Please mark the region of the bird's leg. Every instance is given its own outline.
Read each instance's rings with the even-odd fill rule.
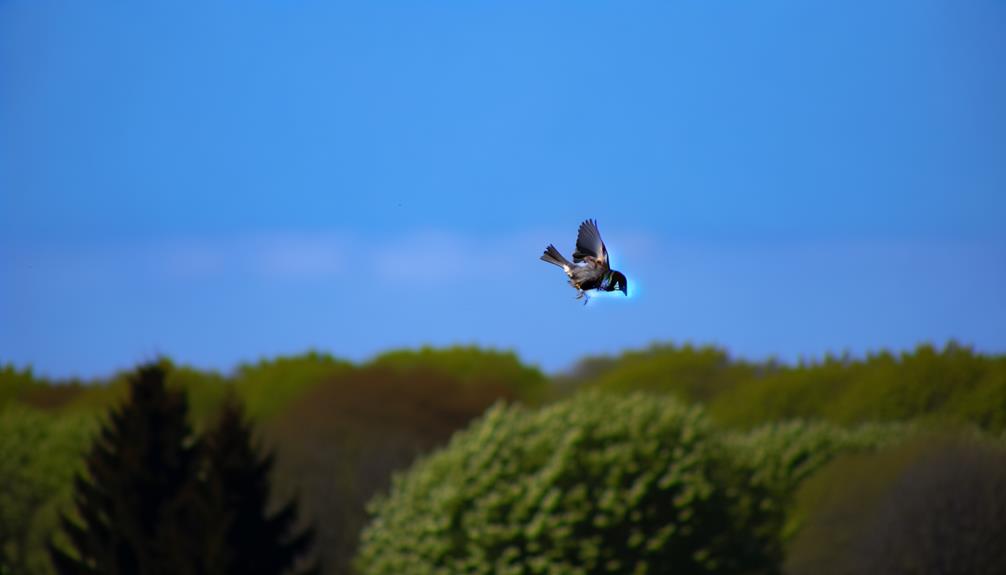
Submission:
[[[584,298],[584,304],[582,305],[586,306],[589,301],[590,297],[589,296],[586,292],[580,292],[583,294]]]

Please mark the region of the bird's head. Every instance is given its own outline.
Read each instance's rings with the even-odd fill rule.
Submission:
[[[627,296],[628,283],[625,275],[617,271],[612,271],[610,278],[607,284],[607,291],[621,291]]]

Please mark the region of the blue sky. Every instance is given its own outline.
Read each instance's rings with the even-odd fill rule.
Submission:
[[[242,361],[314,348],[358,360],[395,346],[478,344],[515,350],[526,360],[557,371],[587,353],[610,353],[659,341],[716,343],[741,356],[797,358],[957,339],[989,352],[1006,350],[1006,3],[931,1],[442,2],[184,1],[142,3],[0,0],[0,359],[56,376],[103,375],[162,353],[198,366],[228,369]],[[536,259],[548,242],[569,253],[580,220],[596,217],[615,261],[636,288],[629,299],[601,298],[582,308],[559,272]]]

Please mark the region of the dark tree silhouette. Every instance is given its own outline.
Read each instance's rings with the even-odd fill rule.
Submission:
[[[1000,442],[969,437],[927,435],[898,448],[836,462],[813,480],[817,499],[809,509],[808,520],[791,546],[786,573],[793,575],[857,575],[861,574],[910,575],[1006,574],[1006,479],[1006,450]]]
[[[254,445],[252,428],[245,420],[241,406],[233,396],[222,407],[217,423],[201,438],[194,435],[188,421],[188,407],[184,393],[167,389],[165,362],[140,367],[129,383],[129,398],[121,407],[114,409],[98,435],[85,462],[85,472],[75,479],[76,516],[61,519],[69,546],[49,545],[53,564],[60,575],[277,575],[293,573],[309,550],[312,532],[295,533],[296,505],[293,500],[269,514],[269,475],[273,462],[271,455],[261,455]]]
[[[315,572],[314,566],[303,566],[313,538],[311,529],[296,532],[297,508],[295,500],[290,500],[273,512],[269,513],[270,475],[273,465],[273,455],[261,453],[255,444],[252,427],[246,420],[242,406],[234,395],[229,395],[221,409],[218,420],[205,436],[207,470],[204,488],[207,516],[204,528],[211,548],[207,550],[207,572],[231,575],[277,575],[291,572],[299,566],[302,573]]]
[[[57,572],[63,575],[90,574],[112,575],[186,573],[179,566],[184,554],[170,544],[174,539],[166,534],[185,530],[179,523],[183,518],[181,502],[190,495],[194,485],[192,479],[199,464],[199,444],[188,423],[186,397],[181,393],[167,390],[164,383],[166,373],[163,364],[150,364],[140,368],[130,381],[129,398],[123,405],[113,410],[100,431],[85,462],[85,472],[75,478],[76,518],[64,517],[61,524],[70,544],[70,550],[51,545],[51,556]]]
[[[854,572],[899,575],[937,575],[961,573],[1006,573],[1006,470],[1006,452],[1001,445],[959,441],[946,443],[909,465],[893,484],[889,495],[878,505],[874,515],[867,520],[861,536],[853,548]]]

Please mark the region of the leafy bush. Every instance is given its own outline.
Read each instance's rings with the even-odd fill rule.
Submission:
[[[725,438],[739,464],[749,469],[751,482],[764,489],[766,496],[761,502],[762,512],[775,514],[777,525],[781,527],[780,536],[785,541],[793,537],[806,520],[805,515],[794,508],[794,499],[801,484],[818,470],[840,455],[858,452],[869,452],[901,441],[910,436],[912,428],[904,424],[867,424],[852,428],[845,428],[822,422],[793,421],[769,424],[747,432],[729,432]]]
[[[752,470],[752,480],[770,486],[774,494],[791,495],[801,482],[840,453],[875,449],[898,442],[908,435],[911,427],[903,424],[867,424],[852,428],[845,428],[822,422],[792,421],[769,424],[744,433],[734,432],[727,435],[727,442],[735,451],[737,457]]]
[[[699,409],[685,407],[671,399],[638,394],[615,396],[590,393],[534,411],[519,407],[496,406],[468,429],[455,435],[446,448],[424,459],[396,480],[390,494],[373,502],[374,520],[363,533],[358,565],[365,574],[546,573],[735,573],[771,570],[779,559],[775,515],[761,513],[760,503],[766,495],[746,479],[745,470],[734,464],[731,454]]]

